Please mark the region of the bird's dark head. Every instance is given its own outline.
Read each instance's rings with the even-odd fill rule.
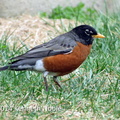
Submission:
[[[92,27],[88,25],[81,25],[77,27],[76,27],[71,31],[73,31],[79,36],[80,40],[79,42],[80,42],[86,45],[89,45],[93,43],[93,39],[96,38],[104,38],[104,36],[100,34],[98,34],[96,30]]]

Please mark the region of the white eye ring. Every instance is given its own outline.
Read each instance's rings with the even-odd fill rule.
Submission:
[[[90,30],[88,29],[84,30],[87,32]]]
[[[85,34],[89,36],[91,34],[87,33],[87,32],[86,30],[85,33]]]
[[[90,31],[90,33],[93,33],[93,31]]]

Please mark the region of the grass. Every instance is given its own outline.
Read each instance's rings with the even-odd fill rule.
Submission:
[[[87,24],[89,20],[89,23],[93,22],[93,18],[94,20],[97,15],[97,11],[95,9],[91,8],[85,8],[85,4],[83,3],[79,3],[78,5],[74,7],[68,6],[64,8],[60,6],[57,7],[53,9],[51,13],[49,14],[45,13],[47,12],[40,13],[40,16],[43,17],[47,17],[51,19],[59,19],[63,18],[68,19],[73,19],[78,21],[85,22],[87,21]]]
[[[106,15],[97,12],[93,13],[91,8],[91,14],[93,14],[92,19],[91,25],[95,27],[100,33],[105,35],[107,37],[104,39],[95,39],[91,53],[87,59],[82,65],[81,67],[74,72],[64,77],[59,77],[58,79],[61,83],[63,89],[59,89],[53,82],[51,77],[48,77],[49,81],[49,92],[46,92],[44,88],[44,84],[42,75],[37,73],[28,71],[24,72],[20,72],[6,71],[0,72],[0,120],[8,119],[12,120],[21,119],[37,120],[38,119],[70,119],[93,120],[100,119],[107,120],[105,119],[111,120],[120,118],[120,40],[119,42],[120,36],[120,14],[110,15]],[[7,60],[15,55],[21,54],[26,49],[24,45],[22,48],[16,48],[15,45],[11,49],[7,40],[13,35],[9,33],[2,36],[0,40],[0,58],[1,56],[0,65],[1,66],[8,63]],[[85,18],[84,23],[90,23],[89,19]],[[64,28],[64,24],[60,25]],[[84,11],[84,17],[86,14]],[[61,10],[58,12],[62,12]]]

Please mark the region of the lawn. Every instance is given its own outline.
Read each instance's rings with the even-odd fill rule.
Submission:
[[[44,21],[44,27],[43,38],[42,42],[49,40],[55,36],[70,30],[75,26],[81,24],[89,24],[96,28],[101,34],[105,35],[106,38],[102,39],[97,39],[95,40],[90,54],[87,59],[77,70],[70,74],[66,76],[60,77],[58,79],[62,86],[62,89],[60,89],[53,83],[52,77],[48,76],[49,90],[47,93],[45,90],[42,74],[37,73],[28,71],[17,72],[11,71],[4,71],[0,72],[0,120],[11,120],[30,119],[28,120],[53,119],[58,120],[63,119],[67,120],[69,119],[92,120],[102,119],[105,120],[116,120],[120,118],[120,14],[113,14],[111,15],[98,12],[91,8],[87,9],[83,9],[85,5],[81,4],[74,8],[70,7],[63,8],[59,7],[53,10],[51,14],[48,15],[45,13],[40,14],[40,18],[36,19],[39,20]],[[17,33],[16,29],[10,28],[3,33],[5,34],[1,34],[0,43],[0,67],[8,63],[10,58],[25,52],[32,46],[32,47],[36,45],[37,41],[32,44],[34,38],[35,37],[31,38],[31,34],[25,33],[27,34]],[[27,37],[21,40],[18,36],[15,36],[15,34],[20,34]],[[35,32],[38,25],[30,26],[30,29],[34,29]],[[31,21],[27,23],[33,24]],[[17,26],[19,30],[20,26]],[[33,36],[37,35],[34,33]]]

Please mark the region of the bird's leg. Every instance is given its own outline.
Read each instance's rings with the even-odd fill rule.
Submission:
[[[48,85],[46,77],[47,76],[49,72],[47,71],[45,71],[43,75],[44,77],[44,81],[46,89],[47,92],[48,90]]]
[[[57,76],[53,76],[53,79],[56,84],[57,85],[61,88],[62,88],[60,84],[59,84],[57,80]]]
[[[46,89],[47,92],[48,90],[48,85],[46,77],[44,77],[44,81]]]

